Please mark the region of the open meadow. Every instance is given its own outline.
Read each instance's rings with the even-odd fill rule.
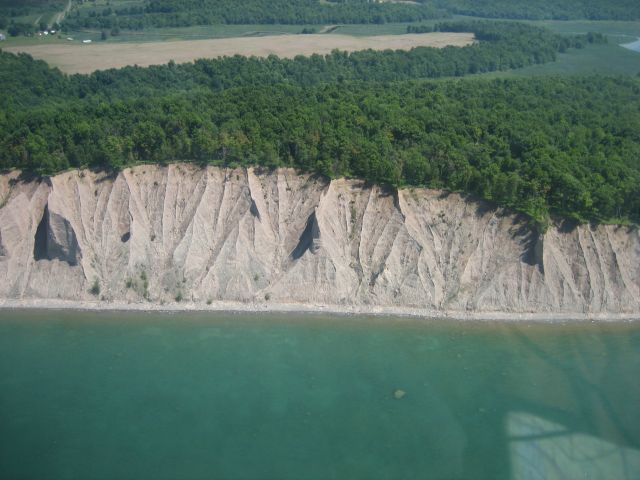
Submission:
[[[354,37],[343,35],[277,35],[266,37],[246,37],[238,38],[156,42],[145,43],[93,44],[63,43],[17,46],[6,48],[11,52],[25,52],[38,59],[42,59],[68,73],[88,73],[98,70],[123,67],[129,65],[147,66],[167,63],[172,60],[178,63],[189,62],[199,58],[211,58],[237,55],[265,57],[271,55],[287,58],[292,58],[298,55],[327,54],[336,49],[344,51],[399,49],[409,49],[421,46],[441,48],[448,46],[463,46],[474,42],[474,36],[470,33],[435,32],[435,33],[398,35],[384,35],[368,37]]]
[[[528,21],[524,23],[546,28],[559,34],[568,35],[585,34],[589,32],[594,32],[606,35],[609,43],[597,45],[593,45],[588,48],[570,50],[565,53],[559,53],[556,61],[542,64],[528,66],[504,72],[493,72],[483,75],[491,77],[521,77],[547,75],[570,75],[593,74],[635,75],[640,73],[640,53],[623,46],[632,43],[640,38],[640,22],[634,21],[597,21],[578,20],[574,21]],[[472,17],[459,17],[468,20]]]

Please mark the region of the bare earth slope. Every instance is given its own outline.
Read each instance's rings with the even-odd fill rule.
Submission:
[[[111,177],[87,171],[71,171],[41,182],[16,182],[17,172],[0,177],[0,299],[64,299],[83,302],[101,297],[104,303],[174,302],[176,297],[203,305],[220,301],[294,303],[360,307],[398,307],[451,312],[519,312],[599,314],[640,313],[640,234],[634,228],[611,226],[552,227],[542,238],[530,230],[524,220],[454,194],[422,189],[387,191],[350,180],[331,181],[285,168],[271,172],[248,169],[199,168],[185,163],[166,166],[138,166]],[[96,281],[100,288],[98,297],[89,291]]]
[[[248,37],[139,43],[98,43],[87,45],[75,43],[18,46],[6,48],[5,51],[27,53],[35,58],[44,60],[68,73],[90,73],[94,71],[133,65],[144,66],[165,64],[172,60],[178,63],[189,62],[199,58],[210,58],[236,55],[265,57],[272,54],[283,58],[292,58],[298,55],[327,54],[336,49],[347,52],[369,49],[379,50],[392,49],[409,49],[421,46],[441,48],[448,46],[464,46],[473,42],[475,36],[471,33],[435,32],[422,34],[388,35],[361,37],[334,34],[296,35],[279,35],[260,37]]]

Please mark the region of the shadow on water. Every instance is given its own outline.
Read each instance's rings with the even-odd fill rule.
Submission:
[[[2,312],[0,321],[0,478],[152,478],[156,479],[227,478],[391,479],[396,478],[472,479],[640,479],[640,381],[640,324],[546,324],[427,322],[388,319],[282,315],[168,315]]]
[[[515,381],[510,392],[514,397],[513,410],[505,412],[507,438],[510,452],[510,478],[570,478],[631,479],[640,476],[640,423],[637,419],[638,400],[640,396],[640,382],[632,380],[638,369],[638,347],[627,338],[613,338],[607,335],[573,335],[565,337],[554,346],[518,331],[513,337],[519,341],[519,351],[523,353],[530,368],[545,375],[544,381],[553,388],[539,389],[535,382]],[[619,343],[628,343],[625,349]],[[634,356],[628,357],[629,352],[635,352]]]

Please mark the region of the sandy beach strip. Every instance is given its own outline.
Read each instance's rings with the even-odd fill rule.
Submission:
[[[250,303],[223,301],[212,302],[208,305],[203,303],[187,302],[160,304],[145,302],[135,303],[96,301],[75,301],[55,299],[0,299],[0,311],[29,309],[48,310],[65,310],[107,312],[121,311],[128,312],[155,312],[178,313],[197,312],[264,313],[278,313],[325,314],[351,316],[376,316],[418,318],[436,320],[477,321],[495,321],[508,322],[529,321],[549,323],[582,322],[625,322],[640,321],[640,313],[623,313],[617,314],[603,313],[555,312],[495,312],[445,311],[403,307],[361,306],[326,305],[315,304],[258,302]]]

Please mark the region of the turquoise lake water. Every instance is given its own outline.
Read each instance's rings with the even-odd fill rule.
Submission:
[[[155,314],[0,311],[0,479],[417,479],[640,479],[640,324],[581,324],[481,323],[303,315]]]

